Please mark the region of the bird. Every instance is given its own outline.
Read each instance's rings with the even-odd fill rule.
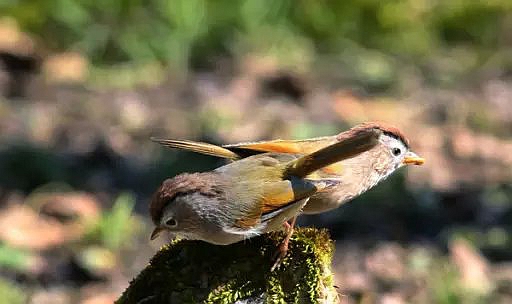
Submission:
[[[297,140],[285,140],[279,139],[275,140],[229,144],[221,146],[196,141],[151,138],[156,142],[168,147],[182,149],[236,161],[255,155],[272,152],[304,155],[318,150],[360,133],[368,132],[368,130],[379,130],[381,133],[378,144],[370,149],[351,158],[347,158],[320,169],[310,178],[320,180],[338,181],[323,191],[318,191],[310,197],[301,213],[308,214],[316,214],[326,212],[336,208],[365,192],[386,178],[397,169],[406,165],[423,165],[426,160],[412,151],[408,139],[397,127],[381,122],[364,122],[336,135]]]
[[[270,152],[249,156],[207,172],[195,173],[183,173],[165,180],[153,195],[149,206],[151,218],[155,226],[150,239],[156,238],[160,232],[166,230],[182,238],[200,240],[219,245],[227,245],[265,233],[286,228],[287,234],[279,249],[279,256],[274,267],[285,256],[293,227],[287,222],[298,215],[311,195],[335,185],[339,180],[306,178],[306,176],[314,177],[317,170],[341,160],[356,156],[376,146],[381,135],[381,131],[376,129],[368,129],[354,134],[316,151],[306,154]]]

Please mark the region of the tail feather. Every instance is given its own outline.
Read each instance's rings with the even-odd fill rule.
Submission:
[[[208,155],[230,159],[238,159],[240,158],[238,154],[225,148],[215,145],[201,142],[197,142],[185,140],[164,139],[156,138],[152,137],[151,140],[158,143],[171,148],[181,149],[191,151]]]

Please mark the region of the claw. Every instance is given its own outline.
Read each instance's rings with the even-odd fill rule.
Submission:
[[[290,239],[293,234],[296,220],[296,216],[292,218],[290,223],[286,222],[282,225],[284,225],[286,230],[287,230],[287,233],[284,239],[279,246],[273,257],[275,261],[273,265],[270,270],[272,272],[278,268],[281,264],[286,256],[287,252],[288,252],[289,244]]]

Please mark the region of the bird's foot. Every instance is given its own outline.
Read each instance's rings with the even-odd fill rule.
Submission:
[[[289,242],[292,235],[294,231],[295,221],[296,221],[296,217],[292,218],[292,219],[290,223],[286,222],[282,225],[284,225],[286,230],[287,230],[287,233],[284,239],[278,247],[273,257],[274,263],[270,270],[272,272],[280,266],[286,256],[287,253],[289,248]]]
[[[289,245],[289,239],[285,239],[279,246],[275,253],[273,257],[274,263],[270,270],[272,272],[278,268],[280,266],[287,254]]]

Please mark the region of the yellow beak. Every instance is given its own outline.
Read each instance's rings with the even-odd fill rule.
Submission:
[[[425,163],[425,159],[419,156],[413,152],[409,151],[410,152],[407,152],[403,160],[403,163],[406,165],[422,165]]]
[[[164,230],[166,229],[162,227],[155,227],[152,233],[151,232],[150,240],[153,240],[158,237],[159,234]]]

